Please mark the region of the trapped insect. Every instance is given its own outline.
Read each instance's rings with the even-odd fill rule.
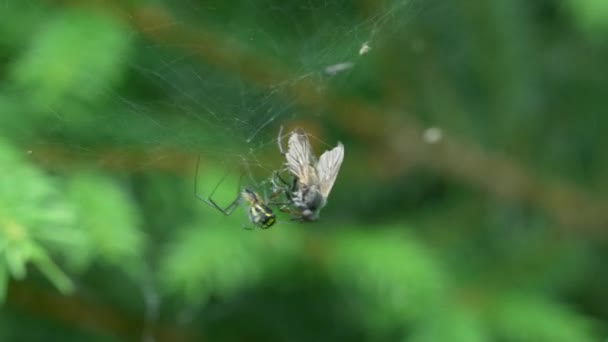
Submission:
[[[196,198],[227,216],[231,215],[237,207],[241,204],[245,205],[249,221],[259,228],[268,229],[276,223],[276,217],[274,213],[259,194],[252,190],[247,188],[240,188],[235,199],[225,208],[222,208],[211,198],[223,180],[221,179],[206,199],[199,195],[197,190],[198,172],[199,174],[200,155],[197,162],[194,195],[195,193]],[[245,229],[253,229],[246,226]]]
[[[336,179],[344,157],[344,146],[339,141],[336,147],[321,154],[320,158],[317,160],[313,153],[307,134],[301,129],[296,129],[289,134],[287,151],[285,152],[281,141],[283,128],[279,129],[278,142],[280,153],[286,157],[285,168],[293,176],[291,184],[282,179],[278,171],[274,173],[272,179],[274,190],[284,192],[289,203],[296,211],[291,211],[284,207],[280,210],[290,212],[295,218],[305,221],[314,221],[318,219],[320,210],[326,205],[328,197]]]

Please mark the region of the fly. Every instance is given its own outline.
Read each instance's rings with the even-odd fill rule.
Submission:
[[[284,192],[288,201],[288,205],[292,206],[295,211],[284,207],[280,210],[291,213],[295,219],[306,221],[316,221],[319,217],[320,210],[327,204],[327,199],[335,182],[344,157],[344,147],[342,143],[338,142],[337,146],[330,150],[323,152],[318,160],[314,155],[307,134],[301,129],[296,129],[290,133],[286,153],[282,145],[282,135],[283,127],[280,128],[278,139],[279,152],[285,157],[285,168],[292,176],[291,184],[284,180],[277,171],[273,174],[272,181],[275,191]]]

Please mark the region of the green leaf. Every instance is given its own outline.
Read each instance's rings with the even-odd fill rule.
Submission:
[[[74,285],[67,275],[55,264],[44,250],[38,246],[32,246],[31,260],[33,264],[37,266],[40,270],[58,290],[64,294],[70,294],[74,289]]]
[[[439,311],[432,311],[428,317],[420,322],[416,327],[413,334],[407,338],[407,341],[416,342],[429,342],[440,341],[463,342],[480,342],[490,340],[485,321],[475,314],[471,312],[459,308],[458,305],[447,305]]]
[[[16,62],[11,70],[11,79],[17,90],[28,92],[28,103],[34,111],[48,115],[55,118],[70,119],[86,117],[87,112],[82,105],[98,103],[112,94],[111,90],[121,80],[129,55],[131,35],[126,26],[113,17],[94,12],[73,10],[63,11],[53,17],[38,31],[25,55]]]
[[[605,37],[605,34],[608,30],[608,2],[603,0],[568,0],[566,3],[572,12],[576,20],[576,23],[585,31],[590,35],[596,37]]]
[[[507,294],[499,301],[492,322],[499,336],[508,341],[540,341],[565,342],[574,341],[581,342],[598,340],[591,333],[590,321],[569,307],[532,294]]]
[[[204,302],[210,295],[230,296],[242,289],[258,285],[271,269],[277,271],[288,265],[299,248],[299,234],[279,229],[249,231],[244,229],[238,224],[228,224],[236,220],[231,220],[224,226],[216,224],[219,220],[206,220],[195,226],[182,228],[178,238],[170,244],[167,255],[164,259],[161,269],[162,281],[166,290],[171,293],[180,293],[192,300]],[[224,219],[224,215],[215,218]]]
[[[133,264],[142,260],[146,238],[142,230],[142,219],[138,210],[134,205],[133,200],[116,181],[99,173],[81,172],[69,179],[68,194],[78,211],[80,225],[88,235],[88,250],[82,261],[85,265],[87,260],[98,257],[105,261],[116,265]]]
[[[27,242],[12,247],[6,251],[4,255],[10,274],[17,279],[21,279],[25,278],[26,274],[26,262],[30,255],[26,255],[25,244],[26,246]]]
[[[375,324],[399,325],[414,318],[418,318],[424,313],[438,306],[446,297],[446,289],[449,284],[443,272],[428,249],[415,239],[404,234],[401,230],[384,230],[376,229],[372,232],[354,231],[345,231],[335,236],[335,244],[328,260],[330,274],[338,285],[358,298],[362,307],[376,307],[381,314],[365,316]]]
[[[0,179],[0,234],[2,263],[9,275],[18,279],[22,279],[26,276],[27,264],[33,262],[38,266],[43,266],[42,272],[59,288],[63,290],[69,289],[67,277],[59,275],[58,267],[50,261],[48,254],[54,252],[62,256],[69,256],[83,246],[85,235],[74,226],[74,210],[61,195],[58,190],[57,185],[52,179],[42,172],[25,162],[23,155],[19,155],[18,150],[0,138],[0,174],[4,175]]]

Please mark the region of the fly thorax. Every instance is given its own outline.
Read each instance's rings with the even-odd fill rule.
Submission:
[[[308,188],[307,192],[303,193],[303,202],[305,203],[305,207],[311,211],[315,212],[321,209],[324,205],[324,199],[319,190],[317,185]]]
[[[293,192],[292,197],[292,201],[295,206],[300,209],[302,209],[306,208],[306,198],[309,191],[309,190],[308,186],[302,185],[301,185]]]

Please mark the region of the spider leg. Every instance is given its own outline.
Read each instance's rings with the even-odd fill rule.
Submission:
[[[273,185],[279,187],[277,184],[277,179],[285,186],[290,187],[288,186],[292,186],[289,183],[282,178],[279,171],[275,170],[273,173],[272,180]]]
[[[281,177],[278,171],[274,171],[272,176],[270,180],[271,186],[272,184],[273,191],[271,194],[270,199],[273,199],[277,197],[277,195],[283,192],[288,194],[290,185]],[[283,184],[279,184],[279,180],[281,183]]]
[[[269,206],[280,206],[280,208],[279,209],[283,208],[287,208],[291,203],[292,202],[267,202],[266,204]]]
[[[283,148],[282,141],[283,126],[281,124],[279,131],[277,141],[280,153],[283,155],[285,155],[286,154]]]
[[[224,180],[226,176],[223,177],[216,185],[208,197],[209,198],[204,198],[198,194],[198,178],[200,163],[200,154],[197,159],[196,174],[194,185],[194,194],[197,199],[211,207],[219,211],[225,215],[228,216],[232,214],[238,205],[241,197],[240,192],[237,196],[236,199],[229,204],[226,208],[221,208],[212,198],[213,194],[215,193],[219,186]]]
[[[298,181],[299,181],[298,177],[294,176],[292,176],[292,179],[291,184],[282,178],[278,172],[276,171],[275,170],[276,176],[281,182],[284,186],[289,188],[290,190],[288,191],[294,192],[297,190],[298,186]]]
[[[236,199],[232,202],[225,208],[221,208],[210,196],[206,199],[199,195],[200,194],[195,194],[196,198],[200,200],[202,202],[215,209],[219,211],[223,214],[227,216],[231,215],[238,206],[241,198],[240,193],[239,196],[238,194]]]
[[[270,201],[275,199],[280,195],[283,193],[284,193],[284,189],[278,189],[274,191],[273,191],[269,197],[268,198],[268,204],[278,204]]]
[[[286,193],[294,191],[296,187],[297,183],[297,178],[294,178],[294,180],[291,185],[290,183],[289,183],[281,177],[280,172],[275,170],[271,179],[271,183],[275,191],[282,191]]]
[[[279,211],[292,215],[292,220],[301,220],[301,216],[302,216],[300,212],[287,208],[289,207],[284,206],[279,208]]]
[[[290,189],[282,188],[274,188],[274,191],[273,191],[268,199],[268,204],[273,205],[278,205],[287,206],[293,203],[292,196],[292,195],[289,190]],[[285,195],[286,202],[276,201],[281,194]]]
[[[253,226],[249,225],[253,222],[249,219],[249,220],[244,219],[242,223],[242,229],[250,231],[252,231],[256,229],[255,225]]]

